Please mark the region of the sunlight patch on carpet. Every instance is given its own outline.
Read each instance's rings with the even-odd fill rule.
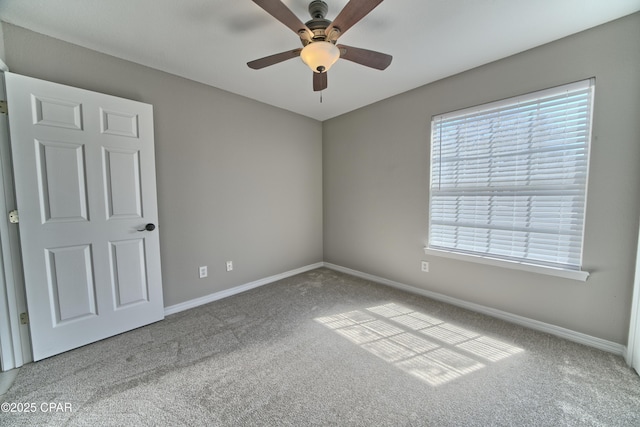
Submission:
[[[386,304],[313,319],[381,359],[433,386],[437,386],[484,368],[489,363],[494,363],[524,351],[523,349],[490,337],[484,336],[469,329],[448,323],[427,314],[419,312],[397,303]]]

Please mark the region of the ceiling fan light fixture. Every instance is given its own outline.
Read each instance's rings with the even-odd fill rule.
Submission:
[[[333,64],[340,58],[340,50],[332,43],[324,41],[318,41],[316,42],[311,42],[304,47],[300,53],[300,57],[305,64],[310,67],[313,72],[320,73],[328,71]]]

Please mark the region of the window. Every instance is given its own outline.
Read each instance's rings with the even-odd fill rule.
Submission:
[[[594,79],[575,83],[459,111],[433,116],[431,124],[431,173],[429,238],[427,250],[480,257],[479,261],[498,260],[514,263],[583,273],[567,277],[586,279],[587,273],[581,272],[588,164],[594,84]]]

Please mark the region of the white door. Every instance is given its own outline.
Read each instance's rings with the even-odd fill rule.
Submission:
[[[145,230],[147,224],[157,224],[157,209],[152,105],[137,102],[13,74],[6,73],[7,96],[21,245],[34,361],[38,360],[132,329],[160,320],[164,317],[158,229]]]

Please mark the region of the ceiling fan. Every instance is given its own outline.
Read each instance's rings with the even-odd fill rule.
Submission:
[[[320,91],[327,88],[327,70],[340,58],[345,59],[374,69],[383,70],[389,66],[392,60],[392,56],[374,51],[340,44],[336,44],[338,38],[380,4],[384,0],[350,0],[333,21],[325,19],[328,7],[325,1],[319,0],[312,0],[308,8],[312,19],[305,23],[301,22],[281,0],[252,0],[260,7],[292,30],[300,37],[303,47],[279,53],[248,62],[248,66],[253,69],[261,69],[298,56],[313,70],[313,91]]]

